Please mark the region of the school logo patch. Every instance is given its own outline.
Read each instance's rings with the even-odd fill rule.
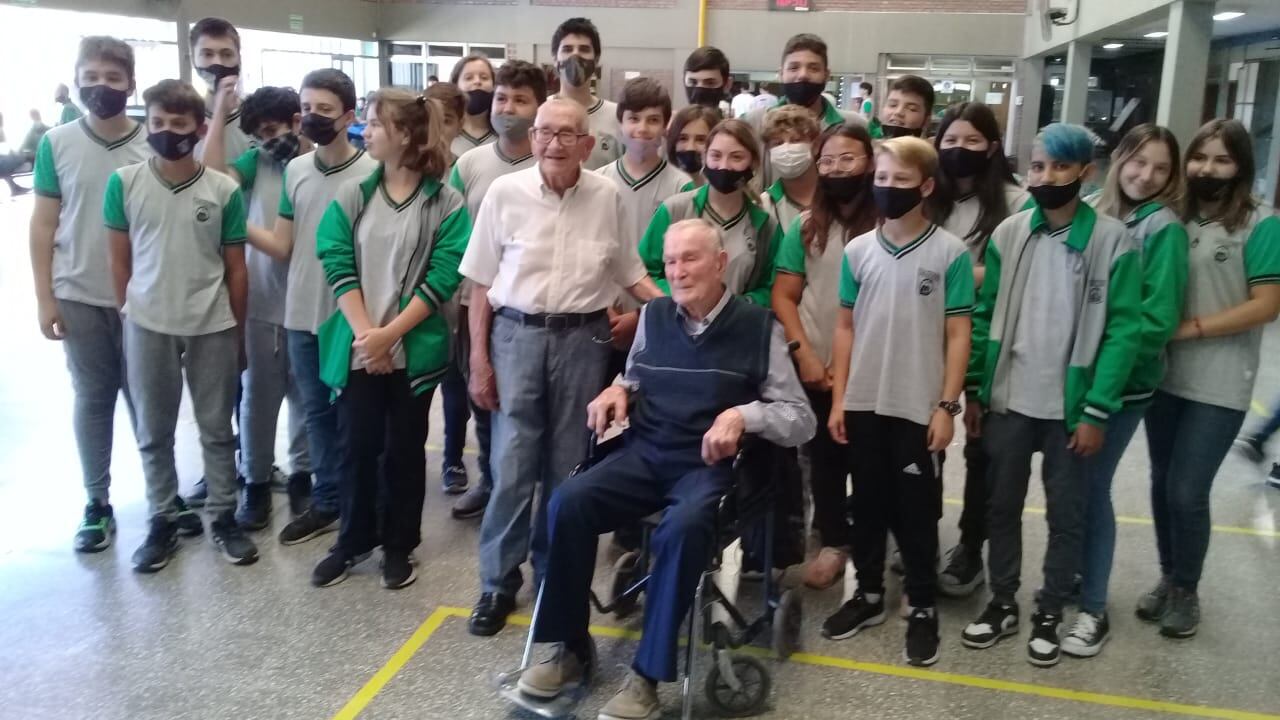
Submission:
[[[1087,291],[1086,297],[1089,304],[1099,304],[1103,302],[1105,294],[1104,291],[1103,281],[1099,279],[1095,279],[1090,281]]]
[[[1219,245],[1214,252],[1214,258],[1217,263],[1225,263],[1230,257],[1230,249],[1225,245]]]
[[[599,139],[600,148],[606,152],[611,151],[612,145],[611,143],[612,137],[608,135],[602,135]]]
[[[195,220],[199,223],[207,223],[213,216],[212,207],[207,204],[196,204],[193,215]]]
[[[746,246],[748,254],[754,254],[756,250],[756,244],[755,239],[751,235],[747,235],[745,239],[746,239]]]
[[[1193,237],[1190,242],[1190,248],[1197,248],[1200,242],[1199,237]]]
[[[917,276],[917,285],[918,293],[922,296],[928,296],[932,294],[939,284],[941,279],[939,273],[924,269],[919,269]]]

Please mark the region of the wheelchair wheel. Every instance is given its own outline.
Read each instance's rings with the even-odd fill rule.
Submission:
[[[638,594],[627,597],[622,597],[625,592],[641,579],[640,574],[642,570],[639,566],[640,554],[635,551],[629,551],[620,556],[614,565],[614,573],[611,588],[611,597],[615,604],[614,613],[618,618],[625,618],[634,612],[638,603]]]
[[[710,703],[722,717],[746,717],[758,714],[762,711],[771,691],[771,677],[769,671],[761,661],[753,657],[735,655],[730,660],[734,673],[741,685],[741,690],[734,690],[722,676],[719,664],[713,664],[707,676],[705,689],[707,698]]]
[[[803,606],[802,597],[794,590],[788,590],[782,593],[779,603],[774,613],[772,624],[772,641],[773,649],[778,658],[784,660],[788,658],[799,649],[803,617]]]

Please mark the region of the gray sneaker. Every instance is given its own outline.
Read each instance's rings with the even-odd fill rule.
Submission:
[[[662,715],[657,692],[656,685],[632,670],[628,675],[620,691],[603,707],[598,716],[598,720],[657,720]]]
[[[1166,637],[1175,638],[1190,638],[1196,634],[1200,618],[1200,609],[1198,595],[1193,591],[1174,586],[1170,589],[1167,609],[1161,620],[1160,633]]]
[[[1138,618],[1148,622],[1160,622],[1168,608],[1170,591],[1170,581],[1168,576],[1162,576],[1157,585],[1151,590],[1140,597],[1135,612]]]
[[[452,516],[456,519],[467,519],[481,517],[484,513],[490,497],[490,492],[483,488],[481,484],[477,484],[470,487],[458,500],[452,508]]]
[[[522,673],[517,684],[518,689],[526,695],[543,700],[549,700],[559,696],[562,692],[580,687],[585,677],[585,664],[577,654],[567,649],[563,643],[556,643],[552,649],[552,654],[545,660]]]

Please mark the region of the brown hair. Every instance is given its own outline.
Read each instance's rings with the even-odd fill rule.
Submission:
[[[88,62],[96,60],[115,64],[125,71],[131,86],[135,79],[135,55],[132,47],[125,42],[109,36],[86,36],[81,40],[75,67],[77,74],[81,66]]]
[[[821,58],[824,66],[828,66],[828,46],[822,38],[814,34],[802,33],[791,37],[785,44],[782,54],[783,63],[786,57],[792,53],[804,50],[812,52]]]
[[[450,76],[450,81],[454,86],[458,85],[462,74],[469,63],[476,62],[484,62],[488,68],[491,77],[496,79],[494,69],[491,61],[487,56],[480,54],[472,54],[462,58],[454,66]]]
[[[499,85],[511,89],[525,88],[531,90],[534,94],[538,104],[545,102],[547,95],[546,73],[540,68],[528,62],[519,60],[510,60],[502,65],[497,71],[494,82],[495,90]]]
[[[437,82],[430,87],[424,93],[427,98],[438,101],[441,105],[444,111],[453,114],[459,121],[463,118],[467,102],[465,94],[453,83]]]
[[[680,134],[689,123],[700,120],[706,123],[709,131],[721,121],[721,115],[718,110],[704,106],[693,104],[683,108],[675,114],[668,126],[666,137],[666,157],[670,159],[675,157],[676,149]]]
[[[237,51],[241,50],[241,42],[239,34],[234,25],[225,19],[214,17],[206,17],[196,22],[192,27],[189,34],[189,42],[193,49],[201,37],[225,37],[232,40]]]
[[[448,164],[449,153],[443,139],[440,117],[444,110],[438,101],[402,88],[383,88],[373,93],[368,105],[376,104],[379,118],[384,124],[394,124],[399,131],[409,135],[409,145],[401,159],[401,164],[407,168],[438,180],[442,177]]]
[[[716,124],[711,130],[707,139],[708,149],[717,136],[721,134],[729,135],[747,149],[751,156],[753,168],[759,168],[761,161],[761,151],[759,143],[750,126],[742,120],[734,119],[725,119]]]
[[[875,227],[876,213],[871,190],[874,174],[870,169],[874,158],[872,140],[867,129],[860,124],[843,123],[828,128],[815,142],[815,154],[819,154],[828,141],[838,136],[852,139],[860,144],[867,159],[867,165],[863,175],[863,188],[849,205],[841,205],[826,197],[819,181],[809,212],[801,224],[802,240],[806,250],[818,255],[824,252],[832,223],[839,223],[845,230],[844,242]]]
[[[174,79],[165,79],[145,91],[143,95],[144,106],[149,115],[152,105],[158,106],[165,112],[176,114],[191,114],[198,125],[205,123],[205,103],[203,98],[189,83]]]
[[[1119,217],[1123,199],[1119,179],[1121,168],[1150,142],[1164,142],[1170,155],[1170,176],[1165,186],[1152,200],[1172,210],[1177,214],[1181,214],[1184,201],[1184,170],[1181,165],[1179,145],[1176,138],[1169,129],[1150,123],[1144,123],[1134,127],[1125,134],[1111,155],[1111,165],[1103,184],[1102,192],[1096,209],[1103,214]]]
[[[767,145],[774,141],[777,137],[788,132],[797,132],[803,137],[803,141],[811,143],[821,135],[821,128],[814,114],[806,107],[788,104],[767,113],[761,135],[763,141]]]
[[[1247,130],[1239,120],[1218,118],[1210,121],[1201,127],[1188,146],[1186,155],[1188,159],[1199,151],[1204,144],[1215,138],[1220,139],[1228,153],[1237,165],[1237,173],[1222,200],[1218,219],[1228,232],[1234,232],[1245,224],[1258,203],[1251,194],[1251,186],[1256,172],[1251,138]],[[1195,221],[1199,216],[1199,199],[1192,194],[1188,194],[1183,221]]]
[[[618,100],[616,114],[620,123],[626,111],[638,112],[645,109],[656,107],[661,111],[664,125],[671,120],[672,103],[670,96],[660,83],[649,77],[637,77],[626,81]]]

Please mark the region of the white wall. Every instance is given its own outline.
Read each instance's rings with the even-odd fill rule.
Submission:
[[[1040,10],[1042,0],[1032,0],[1029,4],[1031,11],[1025,22],[1025,43],[1022,49],[1023,58],[1064,50],[1067,43],[1077,39],[1090,41],[1099,39],[1116,24],[1135,21],[1143,23],[1167,16],[1168,7],[1174,0],[1047,0],[1047,5],[1068,7],[1070,16],[1079,18],[1069,26],[1050,26],[1047,33],[1042,22]]]
[[[37,8],[81,10],[171,20],[176,19],[179,3],[185,7],[186,16],[193,21],[207,15],[223,16],[238,26],[257,29],[290,32],[290,14],[303,15],[303,32],[307,34],[368,40],[374,38],[377,14],[375,5],[357,0],[174,0],[168,2],[153,0],[38,0]]]

